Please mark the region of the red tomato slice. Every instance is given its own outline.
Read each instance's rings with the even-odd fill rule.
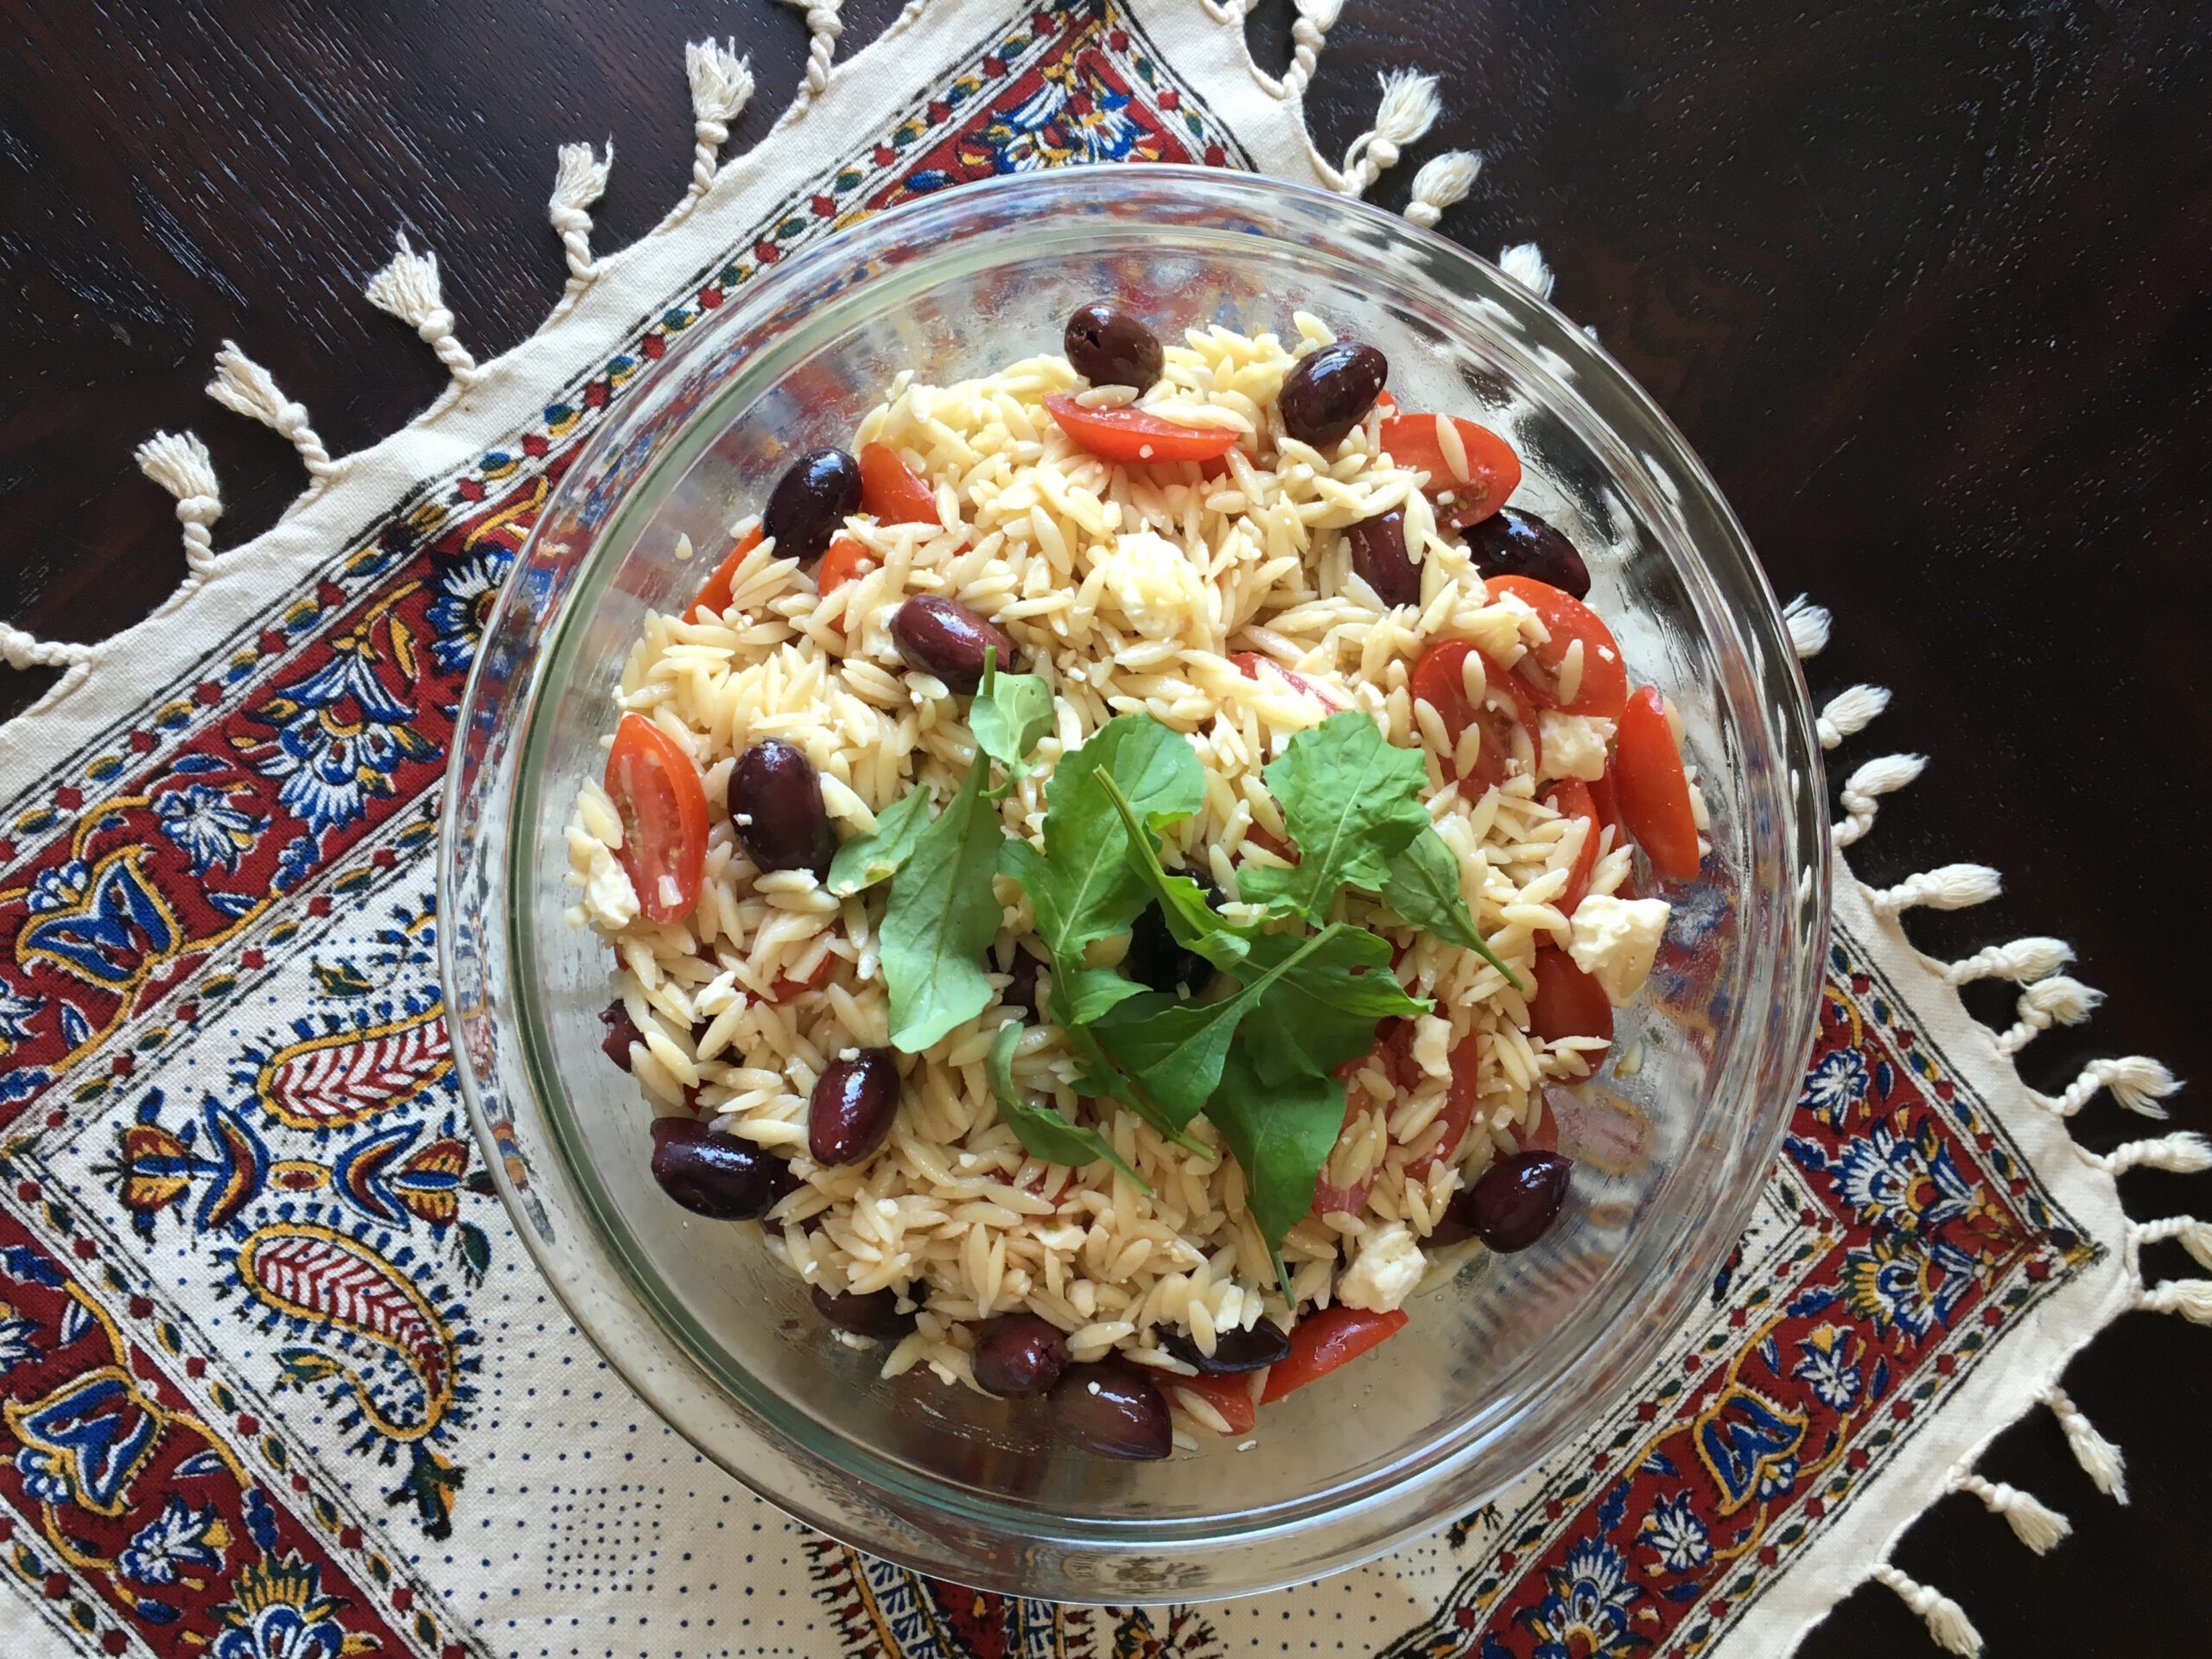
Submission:
[[[1611,1043],[1613,1034],[1613,1010],[1600,985],[1578,967],[1566,951],[1548,947],[1536,950],[1533,970],[1535,995],[1530,1005],[1531,1034],[1546,1042],[1570,1036],[1595,1037]]]
[[[1548,642],[1529,651],[1514,670],[1539,706],[1568,714],[1616,719],[1627,699],[1628,687],[1624,659],[1609,628],[1594,611],[1564,591],[1527,577],[1503,575],[1486,579],[1485,587],[1491,594],[1510,594],[1522,599],[1535,611],[1549,635]],[[1560,698],[1560,669],[1573,644],[1579,640],[1583,646],[1580,681],[1572,700]]]
[[[1503,438],[1471,421],[1427,414],[1392,414],[1381,424],[1381,446],[1399,467],[1427,472],[1430,480],[1425,493],[1434,505],[1440,527],[1464,528],[1495,513],[1521,481],[1522,469],[1516,454]],[[1462,451],[1457,467],[1447,455],[1439,424],[1448,421]]]
[[[1458,640],[1432,645],[1417,661],[1411,677],[1412,696],[1435,707],[1454,747],[1469,724],[1480,724],[1483,734],[1470,781],[1482,788],[1503,782],[1514,765],[1522,765],[1532,776],[1541,765],[1541,753],[1537,709],[1523,685],[1478,648]],[[1465,663],[1471,653],[1481,659],[1484,670],[1485,692],[1481,709],[1473,708],[1465,695]],[[1447,775],[1453,775],[1453,758],[1448,754],[1439,757]]]
[[[1478,1069],[1481,1052],[1479,1036],[1471,1033],[1454,1049],[1450,1058],[1451,1077],[1446,1104],[1437,1121],[1445,1126],[1443,1137],[1433,1150],[1407,1166],[1409,1178],[1424,1179],[1438,1166],[1450,1160],[1463,1140],[1478,1103]]]
[[[1409,1319],[1402,1311],[1376,1312],[1337,1306],[1307,1313],[1292,1331],[1290,1354],[1268,1370],[1260,1403],[1272,1402],[1336,1370],[1396,1333]]]
[[[1578,779],[1560,779],[1549,785],[1546,801],[1564,817],[1583,818],[1586,824],[1581,849],[1570,872],[1567,886],[1558,902],[1560,912],[1571,918],[1587,893],[1602,830],[1590,788]]]
[[[1325,1166],[1317,1176],[1314,1201],[1311,1213],[1318,1217],[1339,1212],[1357,1216],[1363,1211],[1373,1183],[1372,1174],[1348,1186],[1338,1186],[1327,1181]],[[1353,1091],[1348,1085],[1343,1125],[1348,1128],[1357,1113],[1363,1109],[1366,1097],[1363,1091]],[[1363,1058],[1339,1069],[1339,1081],[1349,1084],[1350,1076],[1363,1064]]]
[[[1217,1412],[1228,1426],[1228,1433],[1239,1434],[1250,1431],[1255,1424],[1255,1408],[1244,1376],[1163,1376],[1161,1380],[1172,1389],[1185,1389],[1202,1398]]]
[[[1230,660],[1245,677],[1257,680],[1269,674],[1293,690],[1312,696],[1331,709],[1340,712],[1349,706],[1342,696],[1318,682],[1258,653],[1250,652],[1232,652]]]
[[[1382,410],[1386,419],[1397,415],[1399,406],[1394,396],[1387,389],[1377,392],[1375,405]]]
[[[740,537],[732,551],[717,567],[695,598],[686,619],[695,621],[718,620],[731,602],[734,575],[744,559],[762,541],[763,531],[757,522]]]
[[[818,593],[825,597],[878,567],[880,560],[861,543],[849,536],[841,535],[833,539],[818,566],[816,577]],[[849,618],[840,618],[840,626],[849,632]]]
[[[911,523],[935,524],[940,523],[936,494],[887,445],[872,442],[863,446],[858,458],[861,479],[861,510],[874,516],[880,524],[887,525]]]
[[[818,964],[801,981],[780,976],[771,984],[769,1002],[778,1005],[785,1004],[809,992],[818,989],[828,981],[836,959],[833,952],[825,951]]]
[[[1103,460],[1125,463],[1178,461],[1205,461],[1221,456],[1236,445],[1237,434],[1226,429],[1194,428],[1175,424],[1131,406],[1110,408],[1086,408],[1068,393],[1052,393],[1045,404],[1061,429],[1083,448]]]
[[[688,917],[699,898],[709,830],[709,808],[699,769],[689,752],[648,718],[633,713],[620,720],[606,767],[604,786],[621,820],[624,842],[618,855],[645,914],[656,923],[671,924]]]
[[[1630,697],[1619,718],[1612,782],[1622,821],[1662,874],[1675,880],[1694,880],[1702,861],[1685,768],[1658,691],[1644,686]]]

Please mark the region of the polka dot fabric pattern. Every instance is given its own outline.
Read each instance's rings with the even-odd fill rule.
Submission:
[[[1254,168],[1355,191],[1379,164],[1339,175],[1311,149],[1288,88],[1252,68],[1236,17],[1195,0],[1089,0],[1022,10],[990,0],[957,0],[902,17],[884,41],[831,70],[749,169],[726,169],[637,248],[599,255],[545,329],[333,478],[145,626],[90,657],[48,703],[0,734],[0,1652],[92,1656],[899,1656],[900,1659],[1195,1659],[1269,1650],[1550,1659],[1569,1654],[1776,1654],[1881,1562],[1896,1535],[2055,1380],[2066,1356],[2120,1310],[2188,1296],[2145,1286],[2111,1173],[2132,1162],[2191,1166],[2182,1136],[2086,1159],[2061,1117],[2098,1078],[2054,1101],[2029,1095],[1999,1046],[1897,929],[1898,911],[1949,892],[1936,877],[1872,893],[1840,865],[1826,1006],[1784,1155],[1704,1307],[1636,1389],[1522,1485],[1384,1560],[1292,1592],[1207,1607],[1077,1608],[986,1595],[929,1580],[805,1531],[700,1457],[635,1401],[569,1322],[511,1233],[462,1113],[438,987],[432,857],[454,709],[505,571],[579,446],[673,339],[762,268],[903,197],[994,172],[1143,159]],[[1885,787],[1864,767],[1844,793],[1856,840]],[[2132,1060],[2105,1072],[2147,1102],[2163,1072]]]

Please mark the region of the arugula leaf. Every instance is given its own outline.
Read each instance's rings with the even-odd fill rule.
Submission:
[[[1012,780],[1028,772],[1027,754],[1052,726],[1053,697],[1045,680],[1034,675],[999,673],[995,666],[995,647],[988,647],[982,682],[969,709],[969,724],[980,749],[999,763]]]
[[[1516,989],[1525,993],[1528,988],[1480,935],[1461,893],[1459,861],[1432,824],[1389,860],[1385,880],[1379,891],[1385,903],[1402,919],[1452,944],[1475,950],[1504,976]]]
[[[917,836],[910,857],[893,884],[880,931],[881,961],[889,993],[891,1040],[902,1052],[919,1052],[988,1006],[991,991],[982,966],[982,953],[997,932],[1001,912],[991,888],[1000,847],[1006,843],[997,812],[983,787],[990,760],[979,753],[946,808]]]
[[[1421,798],[1427,777],[1420,753],[1390,745],[1368,715],[1349,711],[1332,715],[1316,728],[1298,734],[1262,775],[1280,804],[1301,861],[1289,869],[1253,868],[1238,878],[1243,899],[1319,923],[1343,884],[1378,891],[1388,876],[1388,861],[1431,823]]]
[[[1253,1057],[1253,1038],[1242,1037],[1228,1049],[1218,1084],[1207,1105],[1207,1113],[1246,1174],[1248,1207],[1270,1251],[1279,1253],[1284,1236],[1313,1208],[1317,1179],[1341,1132],[1345,1112],[1345,1090],[1332,1076],[1303,1071],[1271,1080],[1263,1079]]]
[[[1154,993],[1131,999],[1094,1024],[1092,1030],[1109,1055],[1142,1085],[1162,1112],[1180,1127],[1205,1107],[1220,1077],[1224,1058],[1239,1023],[1281,980],[1351,928],[1334,923],[1309,938],[1294,942],[1281,960],[1224,1001],[1209,1004],[1186,1003]]]
[[[1211,908],[1204,888],[1190,876],[1167,874],[1160,861],[1154,832],[1139,825],[1131,805],[1110,777],[1101,768],[1096,778],[1120,816],[1128,836],[1128,860],[1157,899],[1172,934],[1179,943],[1221,968],[1232,967],[1246,955],[1245,941]]]
[[[918,783],[907,794],[877,817],[875,830],[843,842],[833,859],[826,884],[832,893],[842,898],[867,888],[897,874],[912,855],[916,841],[928,824],[930,790]]]
[[[1038,934],[1053,960],[1056,999],[1082,969],[1084,946],[1128,928],[1149,897],[1143,880],[1128,862],[1128,832],[1096,775],[1102,769],[1116,784],[1141,823],[1154,831],[1197,810],[1204,796],[1203,770],[1186,740],[1148,715],[1122,715],[1106,723],[1078,750],[1061,759],[1047,787],[1044,855],[1022,839],[1008,839],[999,855],[1001,871],[1020,885],[1031,901]]]
[[[1095,1128],[1070,1123],[1057,1113],[1028,1102],[1016,1090],[1011,1071],[1013,1053],[1021,1036],[1022,1026],[1015,1020],[1002,1025],[987,1058],[986,1071],[1002,1116],[1026,1150],[1033,1155],[1069,1167],[1080,1167],[1103,1159],[1123,1173],[1147,1195],[1153,1189],[1121,1158],[1103,1135]]]
[[[1325,1075],[1371,1051],[1380,1020],[1430,1012],[1433,1002],[1408,995],[1389,969],[1390,947],[1387,940],[1363,929],[1344,926],[1293,964],[1300,941],[1294,936],[1265,933],[1252,939],[1252,966],[1285,964],[1281,978],[1249,1016],[1241,1032],[1262,1079],[1274,1084],[1307,1071]]]

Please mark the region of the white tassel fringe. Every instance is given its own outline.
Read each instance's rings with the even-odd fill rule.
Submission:
[[[2084,1158],[2115,1178],[2131,1169],[2142,1167],[2178,1173],[2198,1173],[2212,1168],[2212,1143],[2196,1132],[2179,1132],[2164,1136],[2124,1143],[2103,1156],[2084,1152]]]
[[[1839,793],[1847,817],[1832,827],[1832,835],[1838,847],[1850,847],[1868,832],[1878,810],[1878,798],[1905,787],[1919,777],[1928,765],[1924,756],[1897,754],[1872,759],[1853,772]]]
[[[1411,198],[1402,213],[1412,224],[1431,230],[1438,225],[1445,210],[1463,200],[1472,188],[1481,168],[1481,156],[1471,152],[1452,151],[1433,157],[1419,169],[1413,182]]]
[[[340,464],[334,461],[312,427],[305,406],[285,397],[266,369],[244,354],[234,341],[226,340],[217,358],[216,377],[206,388],[207,395],[233,411],[270,428],[293,445],[316,487],[327,483],[341,471]]]
[[[841,34],[840,0],[784,0],[785,3],[804,12],[810,35],[809,54],[801,86],[790,111],[792,116],[804,111],[825,89]]]
[[[594,223],[588,209],[604,195],[611,169],[613,149],[610,138],[603,157],[596,157],[588,143],[559,146],[555,185],[547,207],[550,223],[563,242],[570,276],[568,291],[572,296],[591,282],[598,273],[588,243]]]
[[[41,667],[60,667],[69,671],[62,684],[71,687],[81,678],[91,657],[92,646],[79,642],[48,641],[10,623],[0,622],[0,658],[14,668],[22,670]]]
[[[1953,1482],[1953,1490],[1977,1496],[1991,1512],[2003,1516],[2021,1542],[2039,1556],[2047,1553],[2069,1536],[2073,1527],[2064,1516],[2049,1508],[2031,1495],[2006,1484],[1991,1481],[1978,1474],[1967,1474]]]
[[[454,334],[454,315],[443,305],[436,257],[431,251],[413,251],[404,232],[397,238],[398,252],[391,262],[371,278],[364,291],[370,302],[415,328],[420,338],[432,347],[455,380],[465,385],[477,377],[476,361]]]
[[[214,560],[210,528],[221,516],[222,505],[211,459],[202,442],[193,433],[175,434],[158,432],[136,450],[136,459],[143,474],[177,499],[175,514],[181,525],[186,561],[192,578],[203,579],[213,572]]]
[[[1297,99],[1309,83],[1328,30],[1333,28],[1342,11],[1343,0],[1295,0],[1296,17],[1292,25],[1293,61],[1281,81],[1281,96]]]
[[[1952,963],[1944,970],[1944,978],[1954,986],[1987,978],[1999,978],[2015,982],[2032,982],[2054,975],[2074,959],[2074,950],[2062,940],[2043,937],[2032,937],[1986,948],[1971,957]]]
[[[2125,1482],[2125,1459],[2120,1449],[2094,1428],[2063,1388],[2055,1385],[2044,1391],[2042,1399],[2056,1417],[2079,1464],[2098,1489],[2125,1506],[2128,1502]]]
[[[695,120],[695,151],[692,183],[683,205],[686,210],[707,193],[717,175],[719,149],[728,141],[730,125],[747,105],[756,87],[747,59],[738,56],[734,40],[721,45],[711,38],[685,46],[685,64]]]
[[[2190,1217],[2169,1217],[2141,1224],[2130,1224],[2130,1237],[2133,1247],[2139,1251],[2142,1245],[2177,1239],[2195,1261],[2207,1268],[2212,1268],[2212,1224]]]
[[[1815,724],[1821,747],[1825,750],[1835,749],[1848,737],[1857,734],[1888,708],[1892,694],[1886,689],[1862,683],[1852,686],[1834,698],[1820,711]]]
[[[2118,1104],[2126,1109],[2151,1118],[2164,1119],[2169,1115],[2158,1102],[2178,1090],[2180,1084],[2164,1064],[2145,1056],[2127,1056],[2091,1061],[2068,1088],[2055,1098],[2029,1091],[2039,1102],[2065,1118],[2077,1114],[2101,1089],[2110,1090]]]
[[[1871,1577],[1894,1591],[1925,1623],[1933,1640],[1947,1652],[1971,1657],[1982,1652],[1982,1639],[1961,1606],[1951,1599],[1911,1578],[1885,1562],[1873,1568]]]
[[[1541,299],[1548,299],[1553,290],[1554,280],[1554,273],[1544,261],[1537,245],[1532,241],[1510,246],[1502,250],[1498,258],[1499,268],[1508,276]]]
[[[1434,76],[1409,71],[1396,71],[1379,78],[1382,93],[1374,128],[1359,135],[1349,148],[1336,186],[1341,194],[1358,197],[1398,160],[1402,149],[1423,137],[1440,113]]]
[[[2076,1025],[2086,1020],[2103,1001],[2103,993],[2071,977],[2061,974],[2028,985],[2018,1000],[2017,1023],[1997,1037],[1999,1051],[2008,1055],[2016,1053],[2053,1024]]]
[[[1812,604],[1807,596],[1802,594],[1784,606],[1784,618],[1795,651],[1801,659],[1811,658],[1823,650],[1828,642],[1831,628],[1831,614],[1825,607]]]
[[[1866,889],[1866,899],[1878,914],[1892,918],[1904,909],[1917,906],[1948,911],[1973,906],[1995,899],[2001,891],[2001,878],[1996,870],[1979,864],[1957,863],[1918,874],[1887,890]]]

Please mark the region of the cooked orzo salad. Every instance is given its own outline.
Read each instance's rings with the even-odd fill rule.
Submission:
[[[670,1198],[707,1217],[758,1221],[838,1339],[989,1395],[1045,1395],[1056,1428],[1092,1452],[1134,1458],[1254,1427],[1256,1408],[1351,1360],[1406,1324],[1405,1303],[1453,1246],[1523,1249],[1550,1225],[1571,1185],[1543,1092],[1587,1076],[1650,969],[1669,906],[1633,888],[1697,874],[1705,813],[1664,700],[1636,684],[1566,535],[1508,503],[1522,469],[1509,444],[1474,422],[1396,408],[1382,353],[1300,314],[1293,340],[1195,328],[1168,347],[1126,310],[1099,303],[1069,322],[1063,350],[945,387],[900,374],[843,449],[799,455],[683,612],[651,616],[624,669],[603,784],[584,785],[568,834],[575,911],[615,948],[607,1051],[654,1102],[652,1170]]]

